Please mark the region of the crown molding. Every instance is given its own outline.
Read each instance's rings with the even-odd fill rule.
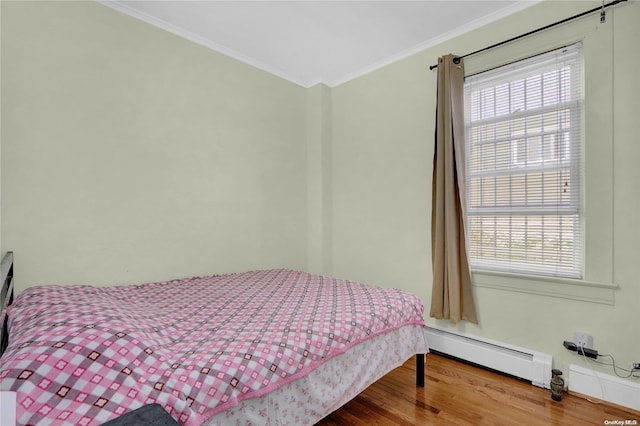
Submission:
[[[298,79],[281,70],[250,57],[191,32],[179,26],[174,25],[156,17],[140,11],[120,2],[119,0],[95,0],[96,2],[129,16],[188,40],[246,64],[306,88],[312,87],[318,79],[307,81]]]
[[[463,26],[455,28],[435,38],[430,39],[389,57],[349,74],[326,83],[329,87],[335,87],[399,61],[416,54],[439,45],[447,41],[516,13],[526,9],[545,0],[520,0],[519,2],[466,24]]]
[[[332,88],[350,81],[438,45],[466,33],[503,18],[521,11],[545,0],[521,0],[514,4],[488,15],[426,41],[404,50],[396,54],[338,78],[329,79],[324,76],[320,76],[307,80],[297,78],[282,70],[269,65],[191,32],[185,29],[133,8],[117,0],[96,0],[96,2],[129,16],[142,21],[217,52],[308,89],[317,84],[323,84]]]

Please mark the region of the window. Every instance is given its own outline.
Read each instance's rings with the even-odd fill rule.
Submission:
[[[577,44],[465,78],[467,163],[466,204],[470,264],[472,269],[571,278],[583,278],[583,226],[581,180],[582,91],[581,46]]]

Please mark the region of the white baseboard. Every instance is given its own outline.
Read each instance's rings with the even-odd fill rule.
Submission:
[[[569,391],[625,407],[640,411],[640,383],[636,383],[613,376],[594,371],[577,365],[571,364],[569,374]]]
[[[551,379],[552,359],[551,355],[481,337],[456,332],[429,325],[425,332],[429,348],[488,368],[531,381],[536,386],[548,388]]]

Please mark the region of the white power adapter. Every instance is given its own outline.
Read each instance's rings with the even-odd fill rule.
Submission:
[[[585,333],[579,332],[575,332],[574,335],[574,342],[576,346],[585,348],[589,349],[593,349],[593,338],[592,336]]]

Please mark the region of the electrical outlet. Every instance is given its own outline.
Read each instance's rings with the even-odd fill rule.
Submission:
[[[585,333],[578,332],[574,332],[574,343],[578,346],[585,347],[583,348],[593,349],[593,338],[592,336]]]

